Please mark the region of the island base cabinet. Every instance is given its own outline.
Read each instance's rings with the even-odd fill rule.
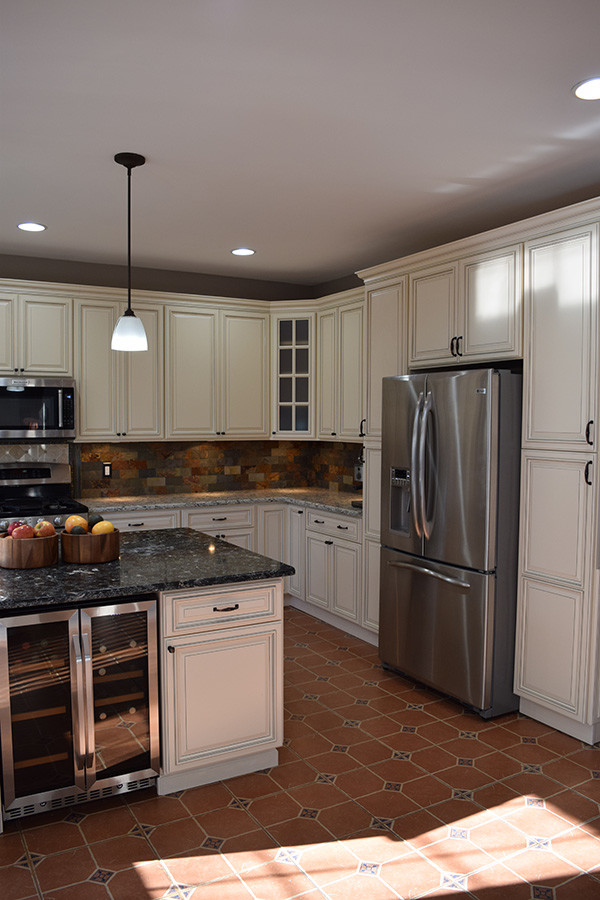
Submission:
[[[229,585],[203,592],[175,592],[163,597],[162,696],[162,771],[157,783],[158,794],[164,794],[277,765],[277,747],[283,743],[283,655],[282,586],[280,582],[241,586]],[[196,623],[193,628],[185,629],[185,621]],[[268,602],[260,606],[261,593]]]

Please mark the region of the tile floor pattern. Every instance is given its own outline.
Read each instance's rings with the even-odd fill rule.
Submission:
[[[383,670],[373,647],[290,607],[285,613],[285,743],[277,768],[160,798],[151,791],[13,821],[0,839],[0,899],[89,900],[185,900],[381,900],[462,896],[487,900],[600,900],[600,751],[515,713],[488,722],[432,691]]]

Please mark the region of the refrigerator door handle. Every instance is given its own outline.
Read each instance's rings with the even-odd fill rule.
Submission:
[[[411,473],[410,486],[412,519],[417,536],[421,538],[423,534],[421,523],[419,519],[420,504],[419,501],[419,460],[418,456],[419,440],[419,432],[423,399],[423,393],[420,393],[417,402],[414,415],[412,431],[411,450]]]
[[[84,684],[84,666],[79,634],[72,634],[72,650],[75,663],[74,672],[74,680],[71,685],[71,690],[75,695],[72,706],[74,714],[73,730],[74,744],[75,782],[80,789],[85,789],[86,741]]]
[[[83,657],[85,690],[85,705],[86,709],[85,724],[85,742],[86,746],[85,765],[86,770],[93,770],[95,765],[95,749],[94,716],[93,673],[89,634],[85,630],[82,634]]]
[[[426,486],[425,481],[425,470],[427,439],[427,433],[428,421],[431,415],[433,400],[431,392],[428,392],[422,408],[419,436],[418,467],[418,490],[419,496],[421,529],[425,539],[429,539],[431,535],[433,527],[433,519],[427,520]]]
[[[430,576],[436,579],[455,586],[461,587],[465,592],[470,590],[470,584],[449,576],[444,575],[431,569],[404,562],[394,562],[388,559],[388,565],[392,567],[406,569]]]

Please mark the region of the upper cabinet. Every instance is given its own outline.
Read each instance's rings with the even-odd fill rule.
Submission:
[[[73,375],[73,331],[71,298],[39,295],[2,294],[0,298],[0,374],[61,375]]]
[[[321,310],[317,318],[318,342],[318,438],[326,440],[360,440],[363,436],[363,332],[364,300]]]
[[[463,359],[467,362],[487,361],[499,358],[514,358],[522,355],[522,245],[516,245],[421,269],[409,276],[409,363],[411,367],[455,364]]]
[[[368,291],[366,307],[366,404],[365,414],[366,421],[364,430],[367,437],[376,439],[381,436],[382,414],[382,377],[406,374],[407,368],[406,339],[406,292],[407,280],[405,276],[394,284]]]
[[[219,310],[195,304],[166,307],[166,394],[167,412],[166,435],[168,439],[190,439],[220,436],[241,438],[250,437],[268,437],[269,362],[268,349],[269,315],[243,310]]]
[[[75,312],[76,377],[78,410],[78,438],[85,440],[109,440],[116,437],[134,440],[159,439],[163,437],[163,311],[161,305],[134,303],[135,314],[142,320],[148,339],[148,352],[123,352],[111,350],[110,343],[115,323],[126,307],[123,302],[95,300],[76,300]]]
[[[589,452],[595,445],[597,429],[597,387],[598,225],[553,234],[527,243],[525,269],[526,290],[524,392],[524,423],[523,446],[544,449],[584,449]]]
[[[271,319],[272,337],[272,435],[284,438],[315,438],[315,404],[314,400],[315,386],[315,314],[308,312],[291,316],[280,313],[274,314]]]

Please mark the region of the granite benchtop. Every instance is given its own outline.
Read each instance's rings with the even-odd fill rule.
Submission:
[[[63,608],[95,605],[121,600],[126,601],[145,594],[283,577],[294,574],[294,567],[211,537],[191,528],[175,528],[127,533],[120,536],[120,559],[96,565],[62,564],[36,569],[0,569],[0,616],[14,613],[37,612]]]
[[[194,493],[182,493],[163,495],[104,497],[90,497],[80,500],[92,510],[105,513],[133,510],[152,510],[219,506],[223,505],[274,502],[304,506],[361,518],[363,511],[352,506],[352,501],[362,500],[362,494],[358,492],[340,492],[314,488],[281,488],[268,490],[252,490]]]

